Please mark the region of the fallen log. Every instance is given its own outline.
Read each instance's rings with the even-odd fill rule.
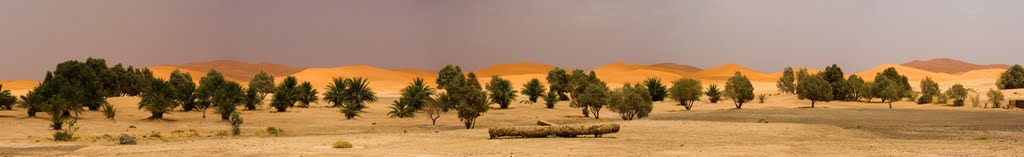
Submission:
[[[511,137],[534,138],[554,136],[561,137],[575,137],[581,135],[593,135],[596,137],[601,137],[605,134],[614,133],[618,133],[620,126],[617,124],[602,124],[600,125],[574,125],[552,126],[507,126],[494,128],[490,128],[488,131],[491,139],[502,137]]]

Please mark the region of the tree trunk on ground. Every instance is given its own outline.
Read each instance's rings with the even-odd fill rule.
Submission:
[[[600,125],[577,125],[555,126],[509,126],[492,128],[487,131],[492,139],[500,137],[520,137],[529,138],[553,136],[564,137],[575,137],[579,135],[595,135],[595,137],[601,137],[604,135],[602,134],[617,133],[621,127],[617,124],[604,124]]]

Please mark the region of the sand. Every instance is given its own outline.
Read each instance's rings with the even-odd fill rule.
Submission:
[[[687,111],[671,102],[656,102],[651,118],[624,122],[613,112],[604,109],[601,119],[577,118],[580,110],[567,107],[568,102],[559,102],[554,109],[545,109],[543,105],[514,103],[510,109],[492,109],[481,117],[477,129],[464,130],[454,113],[445,113],[434,127],[426,117],[402,119],[387,118],[387,107],[393,97],[371,104],[362,116],[354,120],[345,120],[336,109],[326,108],[324,103],[313,104],[313,108],[291,108],[288,112],[274,113],[265,106],[255,111],[242,111],[245,120],[240,137],[223,135],[231,128],[211,111],[208,118],[201,118],[201,113],[176,111],[164,116],[170,120],[155,121],[143,120],[150,114],[135,109],[138,97],[113,98],[108,100],[120,109],[117,120],[104,120],[100,112],[84,111],[76,136],[81,138],[73,142],[53,142],[47,139],[53,131],[47,129],[46,114],[40,114],[40,118],[25,118],[22,110],[0,111],[0,123],[9,124],[0,135],[0,155],[140,156],[173,154],[187,156],[511,156],[814,156],[848,155],[853,156],[1009,156],[1024,153],[1024,130],[1011,129],[1024,115],[1021,110],[1004,110],[936,105],[918,105],[908,102],[897,102],[894,111],[879,103],[839,102],[819,102],[814,109],[808,109],[809,102],[795,99],[793,95],[771,96],[766,103],[748,103],[739,111],[728,101],[712,104],[700,100],[692,111]],[[616,123],[624,126],[620,133],[608,134],[603,138],[584,137],[576,138],[488,139],[486,128],[511,125],[533,125],[538,118],[561,124],[595,124]],[[115,136],[128,133],[139,139],[140,145],[119,146],[105,135]],[[332,149],[329,144],[342,139],[355,144],[353,149]],[[978,115],[996,116],[982,123],[972,123],[970,119],[945,120],[952,117],[979,117]],[[277,136],[269,135],[264,129],[271,126],[284,129],[284,134]],[[871,123],[878,120],[864,118],[884,118],[887,122]],[[770,123],[757,123],[763,118]]]
[[[647,65],[653,67],[658,67],[665,68],[686,72],[692,73],[697,72],[702,70],[703,69],[699,68],[689,65],[687,65],[672,63],[660,63],[658,64]]]
[[[495,75],[503,76],[508,75],[538,74],[546,74],[555,67],[553,66],[530,62],[520,62],[522,63],[508,64],[499,64],[492,66],[479,69],[473,72],[479,77],[489,77]]]
[[[915,60],[910,62],[901,64],[901,65],[928,71],[933,72],[951,74],[959,74],[967,72],[976,70],[989,69],[1006,69],[1010,67],[1009,65],[1001,64],[996,64],[982,65],[964,62],[962,61],[949,58],[936,58],[932,59],[923,61],[919,60]]]

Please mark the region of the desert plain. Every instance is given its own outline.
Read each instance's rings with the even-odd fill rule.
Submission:
[[[276,112],[265,105],[254,111],[240,111],[245,120],[239,136],[229,135],[230,125],[212,113],[174,111],[164,116],[164,120],[148,120],[149,113],[138,109],[139,97],[114,97],[106,100],[119,109],[115,120],[105,119],[100,111],[83,111],[79,118],[75,141],[54,142],[46,113],[40,113],[38,118],[27,118],[23,108],[0,111],[0,156],[1019,156],[1024,153],[1024,109],[1000,109],[944,104],[918,104],[911,101],[894,102],[891,110],[887,103],[856,101],[817,102],[812,109],[809,101],[797,99],[795,95],[779,93],[774,83],[781,73],[762,73],[734,64],[688,71],[679,67],[614,63],[593,69],[611,88],[653,77],[661,78],[665,84],[680,78],[696,78],[702,80],[702,85],[721,84],[737,70],[750,78],[756,94],[770,94],[764,103],[748,102],[739,110],[729,99],[710,104],[704,96],[689,111],[671,100],[655,102],[650,117],[626,121],[607,109],[601,112],[600,118],[582,117],[578,108],[569,108],[569,101],[559,101],[552,110],[539,103],[524,103],[525,97],[520,95],[509,109],[500,109],[495,105],[479,119],[475,129],[465,129],[454,113],[443,113],[435,126],[421,111],[415,118],[388,118],[389,105],[399,97],[398,91],[415,78],[424,78],[432,87],[437,74],[436,69],[385,69],[368,66],[347,66],[332,68],[285,68],[269,63],[251,64],[228,61],[215,61],[190,65],[173,65],[150,67],[156,77],[165,78],[175,69],[188,72],[195,78],[202,77],[209,68],[223,71],[229,79],[246,85],[247,75],[259,70],[274,74],[279,82],[285,76],[295,76],[300,81],[309,81],[321,91],[333,77],[366,77],[380,98],[355,119],[347,121],[338,110],[320,100],[308,108],[292,108],[285,112]],[[535,126],[538,120],[564,124],[621,124],[620,132],[601,137],[585,136],[574,138],[488,138],[487,128],[503,126]],[[990,68],[956,72],[935,72],[897,64],[887,64],[862,72],[847,72],[867,79],[891,66],[909,78],[916,91],[921,79],[929,77],[937,81],[943,91],[956,83],[982,91],[992,88],[1002,69]],[[499,64],[475,70],[478,76],[497,75],[510,80],[517,89],[530,78],[543,80],[552,66],[536,63]],[[19,80],[1,82],[16,95],[27,93],[38,82]],[[117,145],[120,134],[132,135],[138,141],[138,145]],[[341,149],[331,148],[337,140],[348,140],[354,148]],[[1019,97],[1020,91],[1004,91],[1009,98]],[[284,131],[275,135],[267,131],[268,126]],[[490,77],[480,77],[482,83],[488,82]],[[268,97],[263,104],[271,103]]]

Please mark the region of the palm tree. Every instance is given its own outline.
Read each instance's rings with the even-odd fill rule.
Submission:
[[[329,103],[335,104],[331,107],[339,107],[344,104],[346,96],[344,96],[347,89],[346,86],[346,82],[344,82],[348,79],[342,78],[334,78],[332,82],[328,86],[325,90],[326,92],[323,98],[323,100]]]
[[[365,107],[366,109],[365,103],[372,103],[378,100],[375,94],[369,86],[368,80],[360,77],[355,78],[347,79],[343,82],[346,82],[347,89],[343,96],[346,101],[343,106],[342,111],[345,115],[347,119],[352,119],[358,115]]]
[[[411,106],[416,110],[422,109],[426,104],[432,100],[431,96],[435,94],[435,89],[425,84],[422,78],[417,77],[407,87],[401,90],[402,99],[408,99],[407,103]]]
[[[405,118],[414,117],[416,109],[412,106],[409,103],[409,99],[400,99],[398,100],[394,100],[394,101],[391,107],[389,107],[392,111],[388,112],[388,116],[392,118]]]
[[[163,114],[171,110],[178,105],[174,99],[173,100],[174,96],[169,83],[165,81],[157,79],[153,79],[149,84],[147,89],[142,93],[141,100],[139,103],[139,109],[148,111],[152,114],[148,119],[162,119]]]

